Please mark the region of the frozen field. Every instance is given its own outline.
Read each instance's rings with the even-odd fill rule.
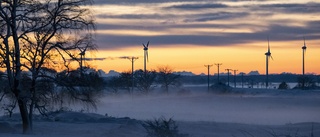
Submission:
[[[163,116],[167,118],[172,118],[177,122],[179,131],[192,137],[273,137],[275,134],[279,136],[288,135],[299,137],[305,136],[310,137],[313,130],[314,137],[320,136],[320,91],[304,91],[292,90],[286,91],[261,89],[257,90],[253,89],[238,90],[229,94],[208,94],[204,92],[193,92],[182,95],[173,94],[167,95],[152,95],[144,96],[119,95],[107,96],[102,99],[98,106],[97,114],[90,114],[69,112],[53,116],[55,120],[50,121],[46,120],[36,120],[34,128],[34,134],[25,136],[20,134],[20,125],[18,121],[12,120],[2,120],[17,130],[6,133],[0,133],[0,136],[8,137],[75,137],[141,137],[146,136],[145,130],[141,125],[141,121],[145,120],[149,120]],[[106,117],[105,114],[115,118]],[[199,90],[196,88],[191,90]]]

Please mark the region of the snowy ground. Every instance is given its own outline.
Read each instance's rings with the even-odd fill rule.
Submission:
[[[51,115],[50,119],[39,119],[35,120],[34,133],[31,135],[21,135],[21,125],[17,117],[12,119],[0,118],[0,137],[85,137],[142,137],[146,136],[145,130],[141,125],[142,121],[161,117],[172,118],[177,122],[180,133],[188,134],[192,137],[271,137],[275,134],[278,136],[289,135],[293,137],[311,136],[312,130],[315,137],[320,136],[320,91],[305,91],[293,90],[283,91],[279,90],[251,89],[238,89],[230,94],[208,94],[204,92],[193,92],[200,90],[205,90],[205,88],[197,87],[189,87],[190,93],[182,95],[182,94],[137,96],[125,95],[117,95],[107,96],[102,99],[96,112],[92,113],[67,112]],[[15,130],[6,129],[6,127],[11,127]]]

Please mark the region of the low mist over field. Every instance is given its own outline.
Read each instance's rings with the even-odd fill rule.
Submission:
[[[306,91],[285,91],[277,90],[255,89],[238,89],[240,93],[228,94],[209,94],[205,92],[196,91],[183,95],[161,95],[157,96],[153,95],[132,96],[128,95],[118,95],[105,97],[100,104],[97,112],[102,114],[106,113],[109,115],[119,117],[129,117],[142,120],[151,119],[162,116],[168,117],[172,117],[177,120],[188,121],[200,121],[223,122],[228,122],[252,124],[283,124],[303,122],[320,122],[320,100],[319,93]]]

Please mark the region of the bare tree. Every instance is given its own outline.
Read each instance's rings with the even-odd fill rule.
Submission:
[[[101,92],[104,88],[104,82],[103,78],[101,78],[97,71],[93,69],[90,71],[87,70],[86,73],[83,73],[80,68],[78,69],[70,72],[64,71],[58,74],[57,81],[61,91],[60,97],[62,98],[61,101],[70,101],[67,103],[74,103],[78,101],[85,103],[85,105],[90,105],[95,108],[96,108],[96,104],[97,98],[101,96]]]
[[[77,55],[71,51],[84,47],[94,47],[90,33],[94,30],[93,19],[91,18],[89,10],[81,6],[90,2],[89,0],[60,0],[56,1],[46,0],[0,0],[0,6],[0,63],[1,67],[5,67],[10,90],[15,96],[17,100],[22,120],[23,129],[23,133],[27,133],[32,131],[32,117],[35,105],[37,104],[37,96],[36,85],[38,79],[42,77],[49,77],[41,74],[40,73],[43,67],[47,64],[47,66],[54,66],[56,59],[60,58],[64,62],[66,62],[66,55],[73,58]],[[29,90],[26,92],[21,83],[22,76],[21,75],[23,67],[31,72],[31,81]],[[66,67],[68,64],[64,63]],[[30,103],[28,107],[28,102]]]
[[[162,86],[165,90],[166,93],[170,92],[169,91],[169,87],[170,85],[175,86],[179,86],[180,84],[180,82],[178,80],[180,76],[180,75],[175,74],[173,73],[173,69],[168,66],[163,66],[165,67],[158,67],[158,81]]]
[[[315,79],[311,76],[302,75],[298,77],[298,84],[294,87],[296,88],[305,90],[314,89],[316,88],[316,83]]]
[[[111,90],[112,93],[116,94],[118,93],[120,88],[121,88],[122,84],[120,83],[122,82],[120,78],[121,77],[114,77],[110,78],[108,81],[107,79],[106,85],[107,83],[106,87],[107,86],[109,90]]]
[[[132,73],[131,71],[128,71],[120,73],[120,76],[119,77],[121,82],[122,88],[126,89],[128,92],[129,93],[130,93],[130,89],[132,85]]]
[[[141,70],[138,70],[134,73],[136,81],[137,88],[141,91],[146,94],[148,94],[152,88],[152,84],[155,82],[156,78],[156,71],[147,71],[149,70],[144,71],[140,69]]]

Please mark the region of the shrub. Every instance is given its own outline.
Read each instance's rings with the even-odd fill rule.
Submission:
[[[279,86],[278,89],[289,89],[290,88],[288,84],[286,82],[282,82]]]
[[[178,127],[176,124],[176,122],[171,118],[167,120],[166,118],[162,117],[161,118],[152,120],[148,120],[143,123],[142,122],[142,126],[146,129],[147,135],[147,137],[186,137],[189,135],[183,134],[179,134]]]
[[[231,92],[232,88],[224,83],[220,82],[218,83],[214,83],[216,84],[211,85],[211,90],[214,91],[222,93],[227,93]]]

